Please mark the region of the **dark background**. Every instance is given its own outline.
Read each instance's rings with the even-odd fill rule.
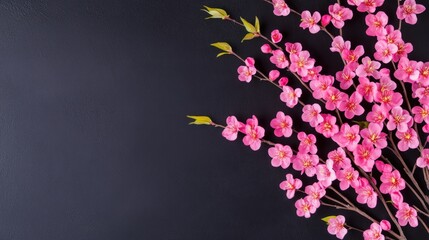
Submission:
[[[232,144],[222,138],[219,129],[189,126],[185,114],[209,115],[221,124],[228,115],[235,114],[243,120],[255,113],[265,127],[278,110],[288,111],[278,98],[279,91],[270,85],[255,81],[249,84],[238,82],[236,72],[239,62],[229,56],[216,59],[217,50],[208,46],[212,42],[229,41],[241,56],[253,55],[259,60],[266,59],[257,52],[262,40],[239,43],[244,33],[243,29],[219,20],[204,20],[206,14],[199,10],[203,4],[225,8],[235,17],[242,16],[252,21],[255,15],[259,15],[265,35],[278,26],[287,41],[300,41],[324,67],[324,73],[332,74],[340,68],[341,60],[328,50],[329,38],[322,33],[315,35],[298,29],[299,19],[294,16],[283,18],[273,16],[271,6],[261,1],[196,0],[178,1],[113,0],[37,0],[19,1],[5,0],[0,2],[0,239],[32,240],[121,239],[133,240],[202,239],[331,239],[320,219],[333,211],[322,209],[310,220],[296,217],[293,201],[287,200],[277,185],[284,179],[285,170],[271,168],[265,147],[255,153],[238,141]],[[416,27],[404,26],[404,39],[413,42],[416,51],[411,57],[427,61],[429,52],[427,27],[429,15],[425,13],[419,16],[419,23]],[[375,41],[363,36],[361,31],[363,18],[361,13],[345,32],[345,38],[357,39],[367,47]],[[298,10],[320,10],[335,1],[297,1],[291,5]],[[362,222],[364,228],[368,227],[369,222]]]

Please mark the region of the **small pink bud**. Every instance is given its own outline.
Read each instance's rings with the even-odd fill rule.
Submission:
[[[279,79],[279,84],[281,87],[286,86],[288,82],[288,78],[287,77],[283,77]]]
[[[322,16],[321,21],[321,25],[324,27],[326,27],[330,22],[332,18],[332,16],[328,14],[326,14]]]
[[[390,222],[386,220],[382,220],[380,223],[381,228],[385,231],[387,231],[391,230],[391,226]]]
[[[273,30],[271,33],[271,38],[274,43],[277,43],[281,41],[282,39],[282,34],[278,31],[280,30],[275,29],[277,30]]]
[[[272,50],[269,44],[265,44],[261,46],[261,50],[262,52],[268,54],[266,53],[271,53],[272,51]]]
[[[376,169],[381,173],[383,172],[384,166],[385,165],[382,161],[378,160],[375,162]]]
[[[429,124],[425,124],[427,125],[424,125],[422,129],[424,131],[422,132],[429,133]]]
[[[392,201],[395,208],[399,208],[398,207],[402,202],[403,204],[403,195],[399,192],[392,192],[391,194],[390,192],[391,201]]]
[[[280,76],[280,72],[277,70],[271,70],[269,73],[269,80],[274,81]]]

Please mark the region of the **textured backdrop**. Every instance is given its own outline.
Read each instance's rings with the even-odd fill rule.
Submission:
[[[199,10],[203,4],[225,8],[235,17],[242,16],[252,20],[257,14],[262,22],[263,33],[268,33],[278,25],[288,41],[300,41],[324,67],[325,73],[334,73],[342,63],[339,58],[328,51],[329,38],[322,33],[315,35],[299,30],[297,17],[280,18],[273,16],[271,7],[262,1],[198,0],[167,1],[127,0],[1,0],[0,5],[0,239],[10,240],[112,240],[117,239],[136,240],[263,239],[280,240],[331,239],[320,219],[328,213],[322,209],[311,221],[296,217],[292,201],[287,200],[277,185],[284,179],[284,171],[272,168],[265,150],[254,153],[240,142],[230,143],[221,138],[219,129],[187,126],[186,114],[210,115],[219,122],[234,113],[243,119],[257,113],[265,127],[278,110],[287,110],[278,98],[279,92],[270,85],[254,81],[247,85],[237,80],[236,71],[239,63],[231,57],[215,58],[217,51],[208,45],[216,41],[230,41],[242,56],[249,55],[262,44],[260,40],[239,44],[244,33],[242,29],[225,22],[204,20],[205,14]],[[419,16],[419,24],[415,27],[404,25],[404,39],[413,42],[417,52],[411,57],[427,61],[429,54],[428,13]],[[290,3],[297,10],[308,9],[314,11],[335,1],[309,1]],[[362,15],[357,15],[359,23],[353,24],[353,29],[345,30],[346,39],[356,37],[367,46],[374,40],[362,38],[357,29],[362,28]]]

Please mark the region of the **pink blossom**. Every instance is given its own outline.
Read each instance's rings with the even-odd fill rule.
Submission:
[[[382,230],[386,231],[390,231],[391,229],[391,225],[389,221],[387,220],[382,220],[380,223],[380,225],[382,229]]]
[[[375,103],[372,107],[372,109],[367,115],[366,119],[368,122],[382,124],[387,117],[388,111],[376,104]]]
[[[344,27],[344,21],[352,19],[353,15],[353,12],[348,8],[343,7],[339,4],[337,3],[333,5],[330,5],[328,9],[329,11],[329,13],[332,17],[331,21],[334,26],[339,29]]]
[[[272,53],[272,49],[270,45],[268,44],[263,44],[261,47],[261,52],[264,53],[269,54],[267,53]]]
[[[419,77],[418,82],[423,85],[426,86],[428,86],[429,84],[429,62],[418,62],[417,67],[418,72],[419,70]]]
[[[324,28],[325,27],[331,22],[332,16],[327,14],[326,14],[322,16],[321,20],[321,24]]]
[[[391,172],[383,172],[381,177],[380,178],[381,182],[382,182],[380,186],[380,192],[385,194],[389,194],[393,192],[401,191],[401,190],[405,189],[405,181],[401,176],[399,172],[400,171],[395,170]]]
[[[292,54],[290,57],[291,62],[290,67],[290,71],[295,72],[297,72],[300,76],[304,77],[307,76],[308,72],[309,69],[313,68],[315,61],[315,60],[310,58],[310,55],[308,51],[301,51],[296,54]]]
[[[279,31],[280,30],[275,29],[277,30],[273,30],[271,33],[271,38],[272,42],[277,43],[279,43],[282,39],[283,36],[282,35]]]
[[[405,19],[405,22],[409,24],[413,25],[417,23],[417,15],[415,14],[419,14],[425,11],[425,7],[424,6],[420,4],[416,4],[415,0],[405,0],[402,6],[399,6],[396,12],[396,14],[397,18],[401,20]]]
[[[284,87],[282,86],[286,86],[289,80],[287,77],[283,77],[281,78],[280,78],[278,82],[279,86]]]
[[[318,181],[325,187],[329,187],[336,178],[335,172],[333,169],[333,161],[329,159],[327,161],[326,159],[326,164],[321,164],[317,165],[316,169],[316,173]]]
[[[365,17],[366,26],[367,24],[368,28],[365,33],[369,36],[383,36],[387,34],[385,27],[387,25],[388,21],[388,16],[383,12],[381,11],[376,14],[377,15],[369,14]]]
[[[406,132],[401,132],[397,131],[396,133],[396,137],[401,140],[398,143],[398,148],[399,150],[404,152],[408,150],[409,148],[414,149],[416,149],[419,145],[419,141],[417,137],[417,134],[414,129],[410,128],[405,131]]]
[[[243,142],[246,146],[250,146],[251,149],[255,151],[259,150],[259,149],[261,145],[261,138],[263,138],[265,134],[265,130],[262,127],[258,126],[258,121],[256,117],[252,115],[252,118],[248,119],[247,118],[246,124],[244,129],[244,133],[247,135],[243,138]]]
[[[288,5],[286,4],[284,0],[272,0],[272,3],[274,7],[273,13],[277,16],[286,16],[290,14],[290,9]]]
[[[366,204],[371,208],[375,208],[377,204],[377,195],[374,190],[369,183],[367,179],[363,178],[359,179],[360,184],[355,189],[358,195],[356,201],[362,204]]]
[[[398,206],[399,208],[395,216],[397,217],[398,221],[400,226],[405,226],[408,224],[412,227],[416,227],[418,226],[417,211],[413,208],[409,206],[410,205],[406,203],[402,203]]]
[[[399,106],[402,104],[403,100],[402,96],[400,93],[392,91],[386,90],[387,91],[377,92],[376,96],[375,101],[381,103],[381,108],[385,110],[386,111],[388,111],[394,107]]]
[[[294,179],[291,173],[286,175],[286,180],[280,183],[280,185],[279,185],[282,190],[287,191],[286,194],[286,195],[288,199],[292,199],[294,197],[295,193],[296,190],[301,188],[302,186],[302,181],[299,179]]]
[[[371,123],[373,122],[369,123],[368,128],[362,129],[360,133],[364,140],[361,142],[367,144],[372,144],[376,147],[380,149],[387,147],[387,142],[386,138],[387,134],[383,132],[382,131],[383,125],[381,125],[377,123]]]
[[[336,117],[333,116],[329,114],[321,114],[322,118],[323,116],[323,121],[318,125],[316,126],[316,130],[317,132],[322,134],[327,138],[329,138],[338,133],[339,129],[339,128],[336,124]]]
[[[344,112],[347,119],[352,119],[355,115],[358,116],[362,115],[364,113],[364,109],[360,104],[362,101],[362,96],[358,92],[354,92],[350,97],[350,98],[340,103],[338,108],[339,110]]]
[[[272,55],[270,58],[271,63],[275,64],[277,68],[283,69],[289,66],[289,62],[286,57],[283,51],[281,50],[274,50],[273,52],[272,50]]]
[[[377,40],[383,40],[391,44],[396,44],[402,41],[402,34],[400,30],[395,30],[394,26],[392,25],[387,25],[385,28],[387,34],[383,35],[377,36]]]
[[[311,214],[315,213],[316,209],[316,208],[312,202],[307,196],[306,198],[297,200],[295,204],[296,210],[297,215],[300,217],[310,218]]]
[[[336,81],[337,79],[340,83],[340,88],[345,90],[349,88],[352,84],[353,86],[353,79],[356,75],[350,68],[350,67],[346,65],[343,70],[336,73]]]
[[[384,0],[362,0],[361,4],[359,4],[357,10],[361,12],[365,12],[374,13],[377,7],[383,6]]]
[[[271,158],[272,158],[271,163],[272,167],[277,167],[281,166],[284,169],[288,168],[290,165],[293,154],[293,153],[292,149],[288,146],[286,145],[284,146],[280,144],[275,144],[275,146],[268,149],[268,153]]]
[[[365,52],[363,47],[362,45],[358,45],[354,50],[348,49],[344,49],[341,53],[342,58],[346,61],[347,65],[352,71],[355,71],[358,67],[359,66],[358,61],[361,56],[363,56],[364,52]]]
[[[305,105],[302,110],[303,112],[302,116],[301,117],[304,122],[307,122],[311,125],[309,126],[315,127],[321,123],[322,121],[323,123],[323,118],[321,114],[321,108],[319,104],[316,103],[312,105]]]
[[[428,105],[429,103],[429,86],[422,86],[415,89],[416,90],[412,93],[415,94],[415,97],[419,98],[419,102],[422,104],[424,104]]]
[[[333,52],[343,53],[341,52],[346,49],[350,49],[351,45],[350,41],[344,41],[343,37],[341,36],[336,36],[333,40],[330,50]]]
[[[317,146],[315,145],[316,141],[316,137],[312,134],[308,134],[308,135],[304,132],[299,132],[297,136],[298,140],[300,141],[299,145],[298,150],[300,153],[307,153],[316,154],[317,152]]]
[[[365,0],[347,0],[347,3],[350,5],[354,6],[358,6]]]
[[[277,70],[271,70],[269,73],[269,80],[274,81],[280,76],[280,72]]]
[[[357,125],[350,126],[348,123],[344,123],[341,127],[339,132],[331,138],[339,145],[339,146],[344,148],[345,147],[350,151],[354,151],[356,148],[361,138],[359,134],[359,126]]]
[[[371,76],[379,80],[380,74],[377,70],[379,69],[381,65],[380,63],[376,61],[372,61],[369,57],[364,57],[362,60],[362,64],[357,67],[356,71],[356,75],[360,77],[364,77]]]
[[[295,158],[293,162],[293,169],[297,171],[301,171],[301,174],[305,173],[308,177],[313,177],[316,173],[316,167],[319,162],[319,158],[317,155],[313,155],[298,153]]]
[[[400,107],[393,107],[390,112],[387,125],[386,124],[387,129],[391,131],[395,129],[396,129],[401,132],[405,132],[412,123],[412,118],[409,114],[408,111],[405,110]]]
[[[307,70],[307,75],[302,77],[302,80],[305,82],[307,82],[311,80],[317,80],[319,76],[319,74],[322,69],[322,67],[320,66],[315,66]]]
[[[334,87],[329,87],[327,91],[326,90],[325,95],[323,99],[326,101],[325,106],[327,110],[335,110],[339,106],[341,102],[345,101],[347,99],[347,95],[336,88]]]
[[[411,61],[407,58],[403,57],[399,61],[397,70],[394,73],[394,75],[397,79],[402,80],[406,82],[414,82],[418,80],[419,76],[419,72],[417,69],[417,62],[415,61]]]
[[[317,23],[321,20],[321,16],[319,12],[314,12],[313,15],[308,11],[306,10],[301,13],[301,19],[302,17],[301,23],[299,26],[304,29],[309,29],[310,33],[312,33],[314,34],[320,31],[320,27]]]
[[[373,144],[363,143],[362,144],[358,144],[357,148],[353,152],[355,162],[357,166],[361,167],[364,171],[368,172],[372,172],[371,171],[374,165],[376,159],[378,159],[381,155],[381,150],[376,148],[374,149]]]
[[[345,217],[341,215],[339,215],[334,218],[330,218],[328,221],[328,232],[332,235],[337,235],[335,236],[339,239],[343,239],[345,235],[346,235],[348,231],[345,227]]]
[[[293,54],[297,54],[297,53],[302,51],[302,45],[299,43],[292,43],[289,42],[285,43],[285,48],[288,53],[292,55]]]
[[[380,160],[377,160],[375,163],[376,168],[380,173],[387,172],[392,172],[393,170],[393,169],[392,165],[388,164],[386,164]]]
[[[254,67],[254,63],[255,63],[254,59],[249,57],[245,61],[246,66],[239,66],[237,70],[238,74],[239,74],[238,79],[241,81],[250,82],[252,78],[252,76],[256,74],[256,68]]]
[[[376,84],[379,92],[389,91],[393,91],[397,88],[397,84],[393,81],[391,80],[390,75],[390,71],[388,71],[387,74],[389,76],[383,77],[381,77],[379,83]]]
[[[347,168],[342,170],[340,170],[336,173],[337,175],[337,177],[340,182],[340,189],[343,191],[347,190],[351,185],[354,189],[355,188],[359,186],[358,176],[359,178],[359,173],[354,168],[350,167]]]
[[[310,82],[310,87],[313,91],[313,97],[316,99],[320,99],[324,97],[325,93],[328,89],[328,88],[332,86],[334,82],[334,78],[332,76],[320,75],[318,79]]]
[[[336,172],[337,171],[342,168],[346,168],[351,167],[351,163],[350,159],[346,157],[346,154],[343,148],[339,147],[338,148],[328,153],[328,159],[331,159],[333,162],[333,168]]]
[[[364,231],[363,235],[364,239],[365,240],[385,240],[385,237],[382,233],[382,229],[380,225],[376,223],[372,223],[370,227],[370,229]]]
[[[276,118],[272,119],[270,123],[270,125],[274,130],[274,132],[275,136],[279,137],[283,136],[286,137],[290,137],[292,134],[292,128],[293,122],[291,117],[287,115],[286,116],[283,112],[279,111],[276,115]]]
[[[357,92],[362,95],[367,102],[373,102],[375,97],[377,93],[377,85],[373,82],[372,82],[366,77],[359,77],[359,84],[357,87]]]
[[[412,52],[413,50],[413,45],[410,43],[406,43],[402,40],[395,43],[397,45],[398,49],[398,51],[394,54],[393,59],[394,62],[397,62],[403,57],[407,58],[408,54]]]
[[[307,195],[307,199],[311,201],[313,205],[317,208],[320,207],[320,199],[324,196],[326,195],[326,191],[324,187],[318,182],[317,182],[307,186],[305,188],[305,192],[308,196]]]
[[[418,167],[422,168],[426,168],[429,167],[429,149],[423,149],[421,153],[421,156],[418,158],[416,163]]]
[[[403,202],[403,195],[399,192],[391,192],[390,195],[392,203],[394,206],[394,207],[398,209],[399,207]]]
[[[236,140],[238,135],[238,132],[244,130],[244,126],[245,126],[243,123],[239,122],[235,116],[228,116],[226,120],[227,125],[223,131],[222,132],[222,136],[226,138],[227,140],[232,141]]]
[[[374,53],[374,57],[375,59],[383,62],[384,63],[388,63],[391,61],[392,61],[394,54],[398,51],[398,47],[394,44],[391,44],[381,40],[382,41],[378,41],[375,46],[376,52]]]
[[[280,95],[280,97],[281,101],[285,102],[288,107],[293,108],[298,102],[298,98],[301,97],[302,93],[302,91],[300,88],[294,89],[288,86],[283,86],[283,91]]]

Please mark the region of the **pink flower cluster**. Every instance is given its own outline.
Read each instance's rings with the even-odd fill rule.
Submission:
[[[271,0],[275,16],[288,16],[292,12],[300,16],[300,27],[312,33],[325,32],[333,39],[329,50],[339,56],[344,64],[335,74],[322,73],[322,68],[300,42],[286,42],[282,45],[284,34],[277,29],[273,30],[260,50],[265,54],[272,67],[267,76],[257,69],[253,58],[240,59],[246,64],[238,68],[239,81],[250,82],[253,76],[271,83],[281,89],[280,100],[289,108],[299,108],[302,113],[299,119],[280,110],[270,122],[275,137],[292,139],[289,144],[265,140],[265,129],[260,126],[255,115],[241,123],[235,116],[228,116],[222,135],[228,140],[235,141],[240,133],[244,135],[242,142],[255,151],[261,149],[261,143],[267,143],[267,151],[273,167],[287,170],[286,179],[279,184],[289,200],[295,198],[296,215],[308,218],[324,205],[331,206],[342,200],[347,201],[339,208],[357,210],[340,192],[350,189],[355,193],[355,202],[373,208],[382,205],[392,218],[388,220],[375,221],[361,232],[365,240],[383,240],[388,235],[398,238],[403,237],[402,231],[394,232],[405,226],[417,227],[419,223],[418,212],[429,208],[429,198],[424,195],[414,176],[416,171],[421,171],[429,182],[429,149],[425,147],[429,139],[429,62],[411,60],[408,55],[414,50],[412,44],[404,41],[400,27],[390,24],[388,14],[378,9],[384,4],[385,0],[347,0],[350,8],[337,3],[330,5],[324,15],[317,11],[313,12],[306,10],[300,13],[294,10],[283,0]],[[374,51],[368,51],[361,45],[354,46],[344,38],[341,30],[353,16],[353,6],[358,12],[365,13],[366,35],[375,39]],[[397,19],[411,25],[417,23],[417,15],[424,11],[425,7],[414,0],[399,1],[396,13]],[[341,240],[351,228],[346,224],[344,216],[339,215],[328,219],[328,232]],[[408,188],[412,191],[423,210],[404,200],[403,190]],[[336,147],[327,151],[327,155],[322,157],[317,144],[331,141]],[[413,150],[420,155],[417,159],[407,159],[403,153]],[[309,126],[303,130],[297,130],[305,122]],[[329,193],[336,193],[340,200],[333,198]],[[391,154],[397,160],[393,161],[385,153]],[[339,34],[330,34],[329,27]],[[290,73],[294,81],[284,76]],[[386,204],[391,202],[393,213],[390,207]],[[397,227],[392,229],[391,222]],[[299,83],[303,88],[295,87]],[[310,179],[310,183],[302,179]],[[308,98],[314,98],[307,103]]]

